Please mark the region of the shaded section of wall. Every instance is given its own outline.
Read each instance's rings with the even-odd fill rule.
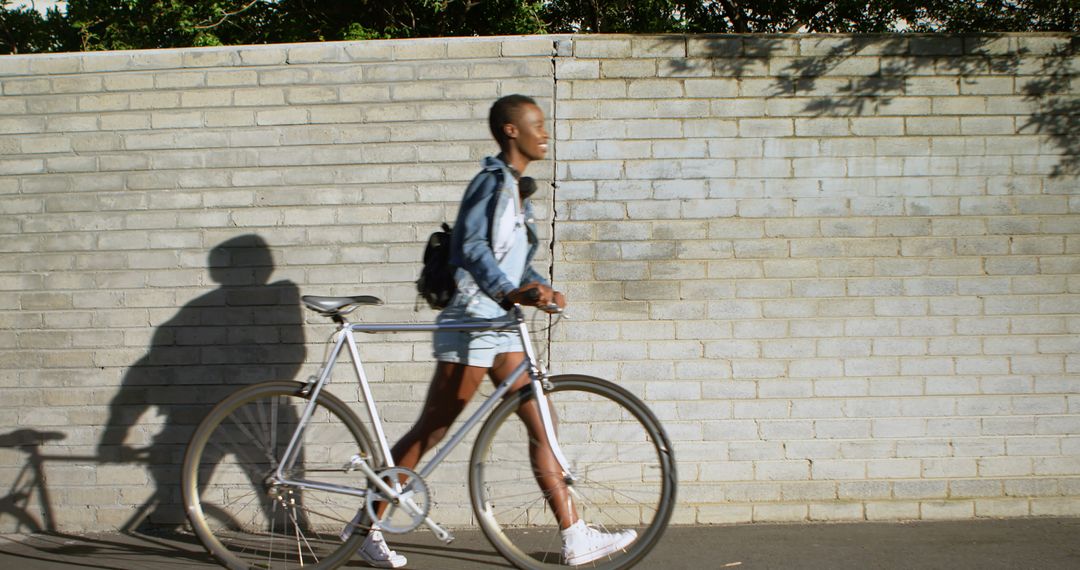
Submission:
[[[298,295],[377,295],[389,303],[362,311],[361,319],[373,321],[428,321],[434,312],[414,312],[416,278],[424,237],[455,215],[460,194],[484,156],[496,153],[485,119],[492,100],[506,93],[527,92],[551,110],[553,41],[549,37],[344,43],[0,58],[0,212],[0,298],[0,422],[13,445],[0,448],[0,488],[13,487],[0,512],[0,531],[131,528],[182,522],[177,485],[184,444],[206,409],[235,387],[265,379],[306,377],[314,372],[332,326],[314,316],[305,325]],[[402,433],[417,415],[432,368],[427,334],[365,337],[366,367],[392,438]],[[456,482],[442,499],[467,505],[456,483],[464,477],[464,452],[445,467],[438,480]],[[340,373],[331,388],[351,403],[360,400],[352,373]],[[469,510],[450,508],[441,521],[467,524]],[[549,220],[550,184],[542,184],[539,214]],[[530,174],[551,181],[552,166],[538,163]]]

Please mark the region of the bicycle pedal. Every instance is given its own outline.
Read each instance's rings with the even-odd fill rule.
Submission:
[[[363,464],[367,462],[362,455],[357,454],[352,456],[349,462],[344,465],[343,468],[347,473],[355,470],[359,468]]]
[[[424,521],[437,539],[448,545],[455,540],[455,537],[447,530],[429,518]]]

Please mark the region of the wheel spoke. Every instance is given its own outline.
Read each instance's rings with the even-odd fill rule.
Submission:
[[[528,433],[539,428],[525,428],[529,415],[516,413],[530,402],[532,394],[522,394],[499,405],[481,429],[472,458],[470,492],[480,526],[499,551],[519,568],[534,569],[562,567],[562,543],[559,518],[567,514],[565,499],[573,505],[569,514],[606,533],[615,533],[634,528],[638,535],[631,543],[585,565],[610,570],[626,568],[642,558],[657,541],[671,515],[674,501],[674,466],[663,430],[641,402],[616,385],[592,378],[571,376],[552,378],[553,390],[547,395],[553,409],[558,410],[557,435],[562,453],[570,463],[573,480],[563,485],[561,468],[553,468],[547,461],[554,461]]]
[[[196,431],[183,468],[184,503],[201,507],[191,510],[192,525],[200,539],[215,556],[227,566],[273,570],[291,570],[295,568],[333,568],[352,557],[356,541],[341,542],[336,535],[350,521],[358,502],[356,496],[273,483],[267,476],[277,468],[279,449],[292,438],[308,400],[300,394],[298,383],[274,382],[242,389],[215,408]],[[355,415],[339,399],[327,393],[321,396],[309,429],[302,432],[292,473],[308,476],[318,473],[318,482],[363,490],[365,481],[333,464],[333,458],[346,449],[366,453],[377,464],[382,463]]]

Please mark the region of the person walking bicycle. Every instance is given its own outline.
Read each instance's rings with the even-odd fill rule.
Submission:
[[[187,446],[181,471],[181,492],[187,517],[199,541],[226,567],[233,570],[314,568],[331,570],[358,556],[375,567],[397,568],[408,562],[388,546],[382,533],[406,533],[424,524],[444,543],[454,536],[430,516],[432,505],[427,479],[476,426],[480,426],[470,455],[468,488],[473,514],[486,537],[509,562],[525,570],[546,570],[587,564],[599,570],[624,570],[642,559],[657,544],[674,510],[677,478],[672,445],[657,417],[634,394],[612,382],[581,374],[549,375],[539,360],[521,304],[556,313],[566,306],[566,299],[529,265],[538,244],[528,197],[531,180],[520,176],[529,163],[545,155],[547,135],[540,109],[529,97],[512,96],[498,100],[492,110],[493,132],[504,152],[487,160],[466,191],[451,240],[452,262],[457,266],[454,293],[434,297],[436,305],[447,304],[434,323],[355,323],[348,315],[383,302],[372,295],[300,297],[303,306],[336,323],[321,367],[308,381],[274,380],[243,387],[217,403],[197,426]],[[436,369],[419,420],[394,447],[389,444],[362,362],[357,333],[434,331]],[[347,355],[351,360],[374,439],[352,407],[326,390],[339,360]],[[496,387],[449,438],[446,431],[474,395],[486,374]],[[446,438],[438,452],[415,471],[424,453]]]
[[[563,309],[566,305],[565,295],[553,289],[550,283],[529,265],[539,245],[527,185],[520,182],[529,163],[545,158],[549,138],[542,110],[531,97],[510,94],[497,100],[490,109],[489,127],[501,151],[498,156],[485,158],[482,171],[474,177],[464,194],[453,231],[451,245],[451,263],[458,267],[455,276],[458,291],[436,320],[440,323],[490,319],[504,316],[514,304]],[[394,465],[414,469],[424,454],[441,441],[487,375],[499,385],[525,358],[513,331],[481,331],[442,330],[434,332],[434,349],[437,365],[418,422],[391,448]],[[568,565],[581,565],[624,548],[637,537],[633,530],[607,533],[588,527],[578,514],[561,477],[560,467],[546,439],[538,406],[532,401],[517,412],[529,431],[530,457],[536,479],[562,529],[563,555]],[[408,560],[388,547],[379,529],[372,529],[358,554],[372,566],[390,568],[404,566]],[[522,375],[514,386],[514,391],[529,384],[528,375]]]

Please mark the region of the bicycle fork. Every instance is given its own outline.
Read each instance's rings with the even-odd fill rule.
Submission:
[[[569,462],[561,450],[555,431],[555,423],[547,396],[544,388],[551,385],[546,378],[546,372],[536,353],[520,307],[515,307],[515,314],[518,324],[518,330],[522,340],[522,346],[526,356],[522,366],[530,365],[528,370],[531,380],[531,384],[540,413],[546,437],[551,450],[562,470],[563,476],[567,483],[571,483],[576,480],[571,470]],[[520,373],[515,372],[511,379],[516,380]]]

